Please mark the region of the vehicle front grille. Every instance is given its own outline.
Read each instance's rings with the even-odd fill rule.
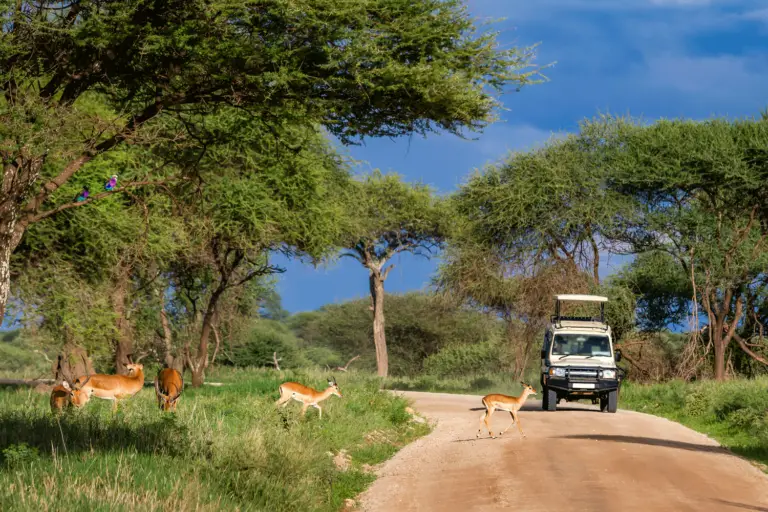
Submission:
[[[572,378],[579,379],[597,379],[599,370],[595,369],[577,368],[571,368],[567,370],[567,375]]]

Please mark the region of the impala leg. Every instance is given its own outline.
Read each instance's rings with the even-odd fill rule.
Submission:
[[[117,399],[112,399],[113,403],[112,412],[115,413],[117,412],[118,408],[118,403]]]
[[[321,420],[322,416],[322,411],[321,407],[317,404],[313,404],[311,405],[319,411],[319,417]]]
[[[516,422],[514,414],[510,411],[511,419],[512,417],[512,422],[504,431],[499,434],[500,436],[507,432],[511,426],[515,424]]]
[[[305,414],[308,407],[308,404],[304,404],[301,411],[301,416],[303,417]]]
[[[481,434],[483,424],[488,413],[488,412],[487,408],[486,411],[481,415],[480,420],[480,425],[478,429],[476,437],[479,438]]]
[[[489,433],[491,437],[492,438],[496,438],[495,437],[491,429],[491,420],[492,416],[495,411],[495,407],[490,407],[488,410],[486,416],[485,414],[484,422]]]
[[[512,415],[514,419],[515,424],[516,423],[521,435],[525,438],[526,436],[523,431],[520,421],[518,417],[517,412],[513,412]]]

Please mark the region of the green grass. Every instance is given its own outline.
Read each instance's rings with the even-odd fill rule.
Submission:
[[[152,388],[146,388],[123,404],[115,416],[108,402],[95,399],[85,408],[55,419],[49,411],[48,398],[29,389],[0,390],[0,510],[127,510],[205,510],[324,511],[339,510],[345,499],[355,497],[375,479],[365,466],[381,462],[392,456],[401,446],[428,432],[429,426],[411,422],[403,399],[379,391],[377,379],[352,373],[337,376],[343,399],[333,396],[322,403],[323,419],[311,408],[303,420],[299,417],[300,405],[294,402],[280,411],[274,405],[278,385],[285,380],[296,380],[322,390],[325,374],[313,372],[278,372],[263,370],[219,371],[208,378],[226,385],[184,390],[176,415],[158,412]],[[344,449],[352,459],[349,469],[341,472],[333,463],[333,455]]]
[[[694,430],[708,435],[733,452],[757,463],[764,471],[768,462],[768,377],[751,380],[742,379],[725,382],[703,381],[690,384],[678,381],[651,385],[641,385],[626,383],[622,386],[619,407],[664,417],[682,424]]]

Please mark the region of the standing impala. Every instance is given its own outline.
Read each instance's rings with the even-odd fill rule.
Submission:
[[[164,411],[175,411],[178,400],[183,391],[184,383],[182,374],[174,369],[169,367],[165,367],[159,371],[154,381],[156,394],[159,408]]]
[[[518,416],[518,412],[525,402],[529,395],[536,394],[536,390],[529,385],[522,382],[523,390],[520,396],[515,397],[499,394],[489,394],[482,398],[482,402],[487,411],[480,418],[481,424],[476,436],[479,438],[481,433],[483,422],[492,438],[496,438],[491,430],[490,421],[495,410],[500,410],[510,412],[513,422],[502,432],[498,435],[503,435],[512,425],[516,423],[522,436],[526,437],[521,426]]]
[[[129,398],[139,392],[144,387],[144,373],[142,364],[134,363],[129,354],[127,364],[124,365],[128,371],[128,375],[117,375],[95,374],[88,377],[80,377],[75,381],[75,385],[86,391],[90,391],[90,396],[113,401],[113,411],[117,411],[118,400]]]
[[[303,417],[309,405],[319,410],[319,417],[322,418],[322,410],[318,403],[333,395],[343,397],[333,376],[328,381],[328,388],[321,392],[314,389],[295,382],[286,382],[279,386],[280,399],[276,401],[276,405],[285,407],[291,399],[295,400],[303,404],[301,414]]]
[[[61,365],[62,356],[59,354],[55,380],[61,379],[59,384],[55,385],[51,392],[50,403],[52,412],[56,414],[63,412],[64,408],[75,407],[80,408],[89,400],[91,392],[81,388],[88,383],[90,376],[86,378],[83,384],[77,384],[72,385],[69,380],[64,375]]]

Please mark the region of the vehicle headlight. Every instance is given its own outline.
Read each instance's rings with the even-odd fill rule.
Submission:
[[[603,370],[602,373],[602,377],[607,379],[611,379],[616,378],[616,371],[614,370]]]
[[[552,367],[549,371],[549,375],[559,377],[565,377],[566,373],[566,372],[565,368],[561,368]]]

